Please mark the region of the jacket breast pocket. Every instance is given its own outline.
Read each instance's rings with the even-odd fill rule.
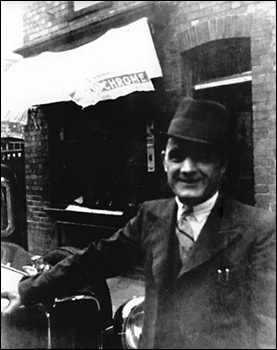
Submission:
[[[216,302],[219,308],[223,308],[225,310],[229,309],[231,312],[235,310],[240,303],[244,298],[246,290],[245,289],[245,283],[243,269],[238,266],[234,266],[218,265],[213,273],[213,277],[215,289],[214,290]]]
[[[241,285],[244,281],[245,283],[245,271],[244,267],[235,265],[217,265],[214,269],[213,274],[213,278],[215,283],[222,286],[233,288],[236,286]]]
[[[217,284],[228,287],[233,281],[234,283],[234,275],[235,271],[232,268],[228,267],[223,267],[219,266],[216,270],[214,275],[215,281]]]

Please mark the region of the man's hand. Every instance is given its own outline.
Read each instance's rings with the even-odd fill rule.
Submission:
[[[1,291],[1,315],[3,316],[8,315],[12,313],[18,309],[22,304],[22,303],[18,290],[14,290],[16,291]]]

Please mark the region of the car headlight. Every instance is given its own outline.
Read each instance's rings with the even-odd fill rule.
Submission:
[[[121,342],[124,349],[138,349],[138,345],[139,341],[142,331],[144,316],[144,296],[136,297],[124,303],[116,312],[114,318],[114,329],[118,336],[120,336]]]

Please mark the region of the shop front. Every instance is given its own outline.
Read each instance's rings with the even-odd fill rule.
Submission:
[[[91,242],[109,236],[136,214],[140,204],[144,201],[164,196],[166,191],[163,185],[159,146],[150,130],[161,125],[164,119],[163,83],[161,67],[154,46],[147,18],[142,18],[130,24],[107,32],[96,40],[71,50],[56,52],[44,52],[39,55],[24,59],[11,69],[6,78],[5,104],[3,107],[5,120],[19,122],[25,125],[26,141],[26,188],[28,212],[28,228],[29,250],[35,250],[39,245],[42,252],[56,246],[70,245],[82,248]]]

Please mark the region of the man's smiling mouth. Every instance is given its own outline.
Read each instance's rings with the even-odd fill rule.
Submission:
[[[202,179],[202,178],[198,179],[179,179],[179,182],[186,184],[191,185],[195,184],[203,180]]]

